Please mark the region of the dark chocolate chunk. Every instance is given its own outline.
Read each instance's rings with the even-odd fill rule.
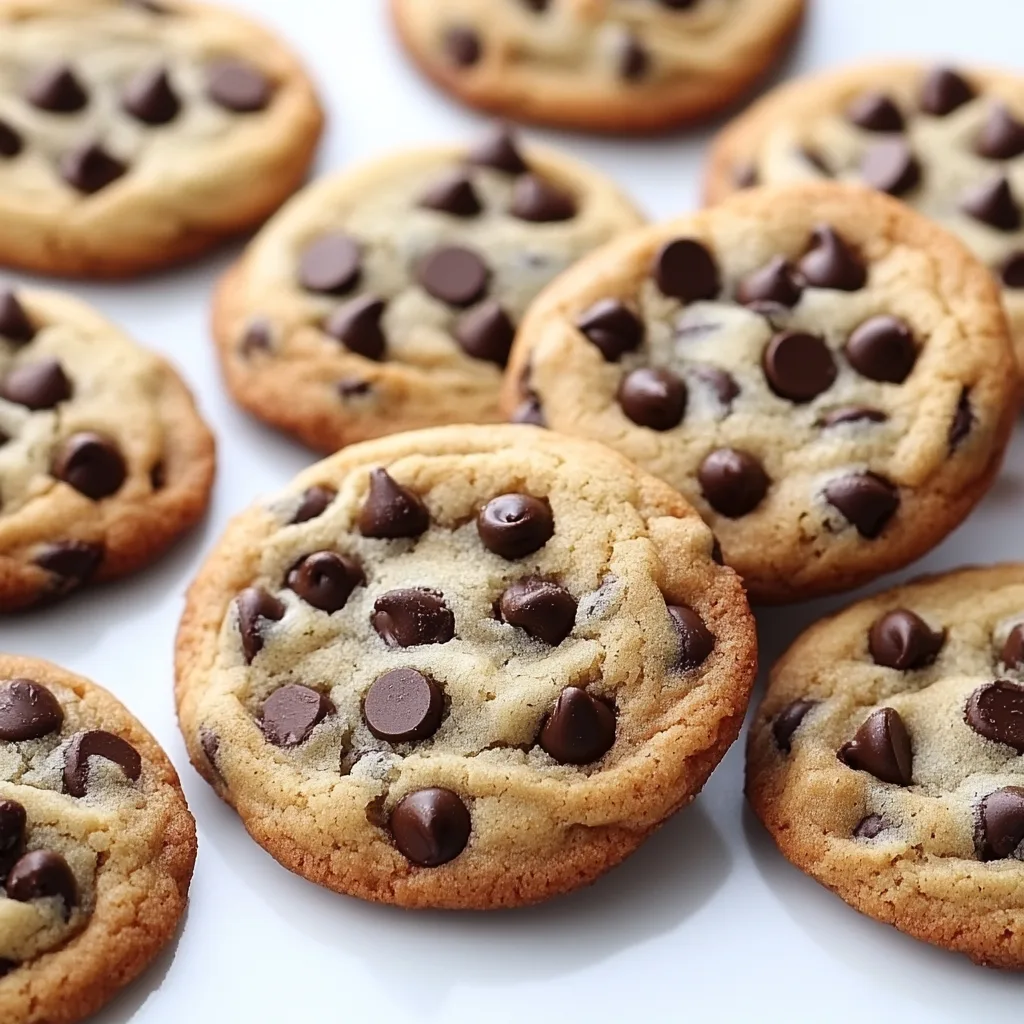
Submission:
[[[967,704],[966,721],[975,732],[988,739],[1014,748],[1019,754],[1024,752],[1024,686],[1005,680],[998,680],[974,691]]]
[[[415,646],[448,643],[455,635],[454,616],[439,592],[421,588],[408,588],[395,590],[384,594],[376,600],[371,618],[371,625],[388,646],[405,648]]]

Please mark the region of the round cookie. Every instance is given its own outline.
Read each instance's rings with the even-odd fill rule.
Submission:
[[[314,88],[296,57],[270,33],[235,13],[189,0],[0,0],[0,223],[0,263],[44,273],[93,277],[127,276],[186,259],[262,221],[298,187],[308,170],[323,121]]]
[[[1018,388],[1008,328],[993,278],[954,237],[888,196],[851,186],[824,183],[747,192],[718,207],[631,234],[590,257],[561,278],[537,301],[518,336],[502,397],[508,414],[543,419],[552,429],[605,442],[681,491],[703,513],[721,543],[725,561],[742,575],[753,600],[780,603],[848,589],[909,563],[934,546],[970,512],[997,472],[1013,422]]]
[[[347,449],[304,472],[283,493],[236,518],[191,588],[177,646],[177,699],[181,726],[194,765],[241,816],[251,835],[283,864],[319,884],[363,898],[413,907],[488,908],[533,903],[588,883],[632,852],[666,817],[690,801],[738,734],[756,668],[755,630],[738,576],[713,562],[711,532],[678,494],[605,448],[524,426],[463,426],[406,434]]]
[[[196,831],[173,767],[155,741],[118,701],[103,689],[50,663],[0,654],[0,1019],[28,1024],[67,1024],[90,1015],[139,974],[173,937],[184,912],[196,854]]]
[[[893,65],[865,65],[790,83],[778,88],[741,115],[720,134],[712,150],[706,182],[706,199],[715,203],[738,189],[755,183],[778,184],[830,178],[863,182],[896,196],[956,234],[998,276],[1013,330],[1019,359],[1024,365],[1024,192],[1024,76],[984,69],[956,69],[905,63]]]
[[[731,103],[744,93],[777,61],[801,19],[805,0],[566,0],[391,0],[391,11],[398,35],[418,67],[441,87],[468,104],[518,120],[607,132],[652,133],[698,119]]]
[[[207,508],[215,467],[214,441],[182,380],[167,362],[137,345],[78,299],[52,291],[0,288],[0,611],[8,611],[62,596],[84,584],[128,574],[157,558],[178,536],[197,522]]]
[[[964,953],[982,965],[1024,969],[1024,729],[1024,564],[961,571],[922,580],[861,602],[805,631],[778,663],[748,736],[747,795],[786,858],[859,910],[927,942]]]
[[[513,137],[500,127],[474,147],[441,147],[402,153],[310,185],[270,222],[224,279],[216,302],[214,330],[228,387],[249,411],[322,451],[408,429],[454,422],[497,422],[501,376],[518,322],[537,292],[582,255],[642,221],[632,204],[602,175],[559,154],[531,147],[521,151]]]

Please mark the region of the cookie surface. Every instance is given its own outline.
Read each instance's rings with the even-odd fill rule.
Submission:
[[[954,237],[887,196],[850,186],[813,184],[746,193],[719,207],[626,236],[569,271],[538,300],[521,329],[506,378],[503,402],[509,415],[545,420],[552,429],[605,442],[681,491],[703,513],[755,601],[782,602],[847,589],[915,560],[945,536],[977,503],[997,471],[1012,425],[1018,389],[1008,328],[993,278]]]
[[[89,307],[67,295],[46,290],[0,288],[0,610],[7,611],[59,597],[84,584],[125,575],[152,561],[204,514],[209,498],[215,466],[214,440],[177,373],[160,357],[141,348]]]
[[[95,277],[124,276],[183,260],[263,220],[298,186],[308,169],[323,121],[312,85],[296,58],[271,34],[236,13],[185,0],[0,0],[0,219],[6,227],[0,239],[0,263],[40,272]]]
[[[747,792],[754,809],[788,859],[859,910],[928,942],[964,953],[980,964],[1024,969],[1024,777],[1021,709],[1024,705],[1024,564],[962,571],[923,580],[857,604],[805,632],[778,663],[749,736]]]
[[[652,132],[691,121],[730,104],[774,64],[803,15],[802,0],[573,0],[390,0],[396,31],[417,65],[440,86],[468,104],[513,118],[567,127],[614,132]]]
[[[100,687],[46,662],[0,654],[0,1021],[24,1024],[65,1024],[89,1016],[139,973],[172,938],[184,911],[196,853],[195,827],[173,768],[158,744],[118,701]]]
[[[992,269],[1000,282],[1016,340],[1018,358],[1024,363],[1024,189],[1024,76],[979,69],[958,69],[901,64],[862,66],[785,85],[758,102],[721,133],[712,151],[706,185],[707,200],[717,202],[746,183],[776,184],[829,178],[862,182],[893,194],[956,234]]]
[[[629,854],[671,813],[691,800],[738,733],[756,667],[755,634],[739,579],[712,560],[712,534],[678,494],[605,449],[527,427],[444,427],[349,448],[303,473],[284,493],[236,518],[191,588],[177,647],[177,699],[181,726],[194,765],[241,816],[252,836],[287,867],[320,884],[364,898],[409,906],[485,908],[531,903],[586,884]]]
[[[216,305],[214,330],[227,383],[237,400],[254,414],[323,451],[397,431],[456,422],[493,422],[499,419],[498,390],[516,326],[535,294],[578,258],[642,220],[628,200],[602,175],[552,151],[518,147],[515,139],[499,128],[476,146],[436,148],[399,154],[309,186],[272,220],[222,282]]]

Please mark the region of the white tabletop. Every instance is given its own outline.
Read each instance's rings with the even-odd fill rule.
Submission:
[[[103,684],[121,698],[161,741],[178,767],[199,826],[200,852],[188,917],[178,943],[97,1018],[104,1023],[347,1021],[573,1023],[589,1020],[815,1022],[1017,1020],[1024,997],[1024,980],[974,967],[966,959],[935,950],[861,916],[784,862],[742,801],[742,744],[734,746],[696,803],[664,827],[638,854],[591,888],[537,909],[483,915],[400,912],[332,894],[286,872],[248,838],[240,822],[190,767],[176,725],[172,695],[172,642],[187,583],[231,514],[286,482],[311,456],[233,408],[222,389],[206,326],[211,289],[230,252],[181,271],[125,286],[68,286],[181,367],[220,438],[220,470],[213,509],[206,523],[157,566],[125,582],[84,593],[57,607],[0,623],[0,649],[50,658]],[[412,143],[472,137],[484,121],[439,96],[409,69],[389,37],[382,0],[234,0],[279,28],[305,55],[321,84],[332,120],[319,163],[324,172]],[[922,54],[1008,65],[1020,63],[1024,5],[1014,0],[811,0],[814,10],[788,72],[831,66],[854,58]],[[628,187],[653,217],[680,213],[696,204],[705,132],[642,143],[540,133],[602,167]],[[972,520],[904,576],[958,565],[1023,557],[1024,427],[1019,427],[1004,473]],[[843,599],[760,615],[763,664],[769,665],[800,629]]]

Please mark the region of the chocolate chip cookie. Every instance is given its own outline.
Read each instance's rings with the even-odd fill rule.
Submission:
[[[853,587],[917,559],[950,532],[980,499],[997,471],[1012,425],[1018,392],[1008,327],[992,275],[953,236],[890,197],[852,186],[824,183],[745,192],[719,207],[635,233],[595,254],[557,281],[536,304],[520,331],[506,380],[503,404],[510,415],[544,421],[555,430],[604,441],[680,490],[701,511],[719,538],[725,560],[742,575],[754,599],[763,602],[793,601]]]
[[[416,64],[441,87],[468,104],[520,120],[607,132],[654,132],[695,120],[734,101],[775,63],[802,17],[804,0],[565,0],[390,0],[396,31]]]
[[[706,188],[709,201],[717,201],[744,185],[828,179],[859,181],[898,197],[956,234],[992,269],[1000,283],[1016,340],[1018,357],[1024,364],[1024,221],[1020,212],[1024,197],[1024,76],[985,70],[902,64],[892,66],[866,65],[780,87],[741,116],[721,134],[713,149]]]
[[[403,153],[312,184],[270,222],[223,281],[216,305],[214,328],[227,385],[244,408],[322,451],[406,429],[458,422],[493,422],[500,419],[497,394],[518,321],[538,292],[576,259],[642,220],[630,202],[602,175],[552,151],[522,147],[506,130],[498,127],[474,147],[446,147]]]
[[[979,964],[1024,969],[1024,633],[1024,564],[961,571],[920,581],[859,603],[805,632],[777,665],[749,736],[747,792],[754,809],[789,860],[861,911],[925,941],[967,954]]]
[[[172,766],[156,742],[119,702],[99,686],[43,661],[0,654],[0,1019],[23,1024],[65,1024],[89,1016],[139,973],[172,938],[184,911],[196,853],[195,827]]]
[[[536,902],[588,883],[633,851],[667,816],[691,800],[738,733],[756,667],[755,633],[740,580],[713,560],[712,533],[678,494],[603,447],[523,426],[437,428],[351,447],[308,470],[278,496],[249,510],[232,524],[190,590],[177,648],[177,699],[181,726],[194,766],[240,814],[251,835],[283,864],[319,884],[363,898],[414,907],[488,908]]]
[[[0,612],[57,598],[87,583],[125,575],[152,561],[202,516],[208,503],[214,470],[214,442],[182,380],[165,360],[139,347],[79,300],[57,292],[0,286]]]
[[[0,0],[0,223],[0,263],[44,273],[98,277],[125,276],[192,257],[223,238],[261,223],[301,183],[320,135],[322,116],[311,82],[295,57],[271,34],[237,14],[190,0]]]

